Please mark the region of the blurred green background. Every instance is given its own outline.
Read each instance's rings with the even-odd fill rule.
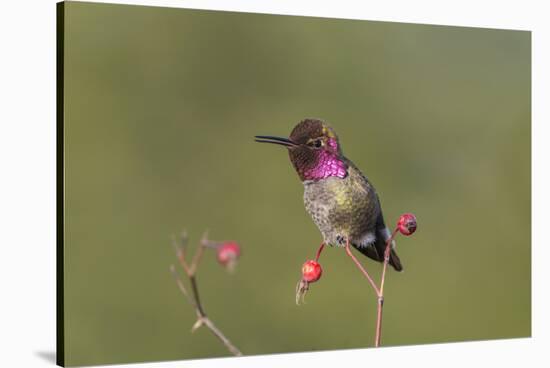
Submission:
[[[328,248],[322,256],[323,278],[312,286],[305,305],[295,306],[294,294],[302,263],[313,256],[322,237],[302,206],[302,186],[282,148],[254,143],[255,134],[288,135],[297,122],[306,117],[324,118],[337,130],[346,153],[376,185],[389,224],[405,211],[417,214],[420,229],[411,238],[399,238],[398,249],[406,271],[387,275],[383,346],[530,336],[530,32],[131,6],[70,2],[66,4],[65,45],[65,235],[66,364],[79,365],[225,356],[230,354],[206,328],[189,333],[196,316],[177,289],[168,267],[175,262],[170,236],[187,227],[194,245],[206,228],[213,239],[235,239],[243,246],[243,256],[234,275],[228,275],[215,261],[214,253],[207,253],[197,276],[206,312],[245,355],[367,347],[373,344],[376,310],[374,293],[342,249]],[[378,278],[382,266],[362,257],[369,270]]]

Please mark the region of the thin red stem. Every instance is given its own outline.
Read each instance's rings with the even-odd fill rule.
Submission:
[[[398,231],[397,227],[387,241],[384,255],[384,259],[382,275],[381,280],[380,290],[380,294],[383,295],[385,278],[387,268],[389,261],[391,249],[391,245]]]
[[[323,251],[325,245],[324,241],[320,246],[318,250],[317,251],[315,259],[316,262],[318,262],[320,256],[322,251]]]
[[[395,229],[386,243],[386,247],[384,253],[383,269],[382,273],[380,286],[378,296],[377,321],[376,327],[375,342],[375,347],[379,347],[381,342],[382,324],[382,319],[384,299],[384,287],[386,272],[389,261],[391,249],[391,245],[395,236],[397,233],[398,229]]]
[[[380,345],[381,340],[382,324],[382,319],[383,309],[384,297],[382,296],[378,296],[377,320],[376,326],[375,343],[375,347],[379,347]]]
[[[346,244],[345,249],[348,256],[351,257],[354,262],[359,269],[368,280],[375,292],[378,297],[380,294],[379,290],[372,278],[361,264],[356,258],[351,251],[349,241],[349,239],[346,239]]]

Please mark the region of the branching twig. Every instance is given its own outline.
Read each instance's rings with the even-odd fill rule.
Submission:
[[[372,278],[366,270],[356,258],[351,251],[349,241],[349,239],[346,239],[346,244],[345,248],[347,255],[351,257],[354,262],[359,269],[364,275],[367,279],[377,295],[378,297],[379,293],[379,290],[377,286]]]
[[[212,321],[208,318],[200,301],[196,277],[197,268],[202,257],[205,247],[208,247],[209,242],[205,234],[197,249],[190,265],[186,262],[186,248],[187,236],[184,231],[181,236],[181,245],[178,245],[174,238],[174,245],[178,259],[191,285],[192,294],[189,293],[177,272],[174,265],[170,265],[170,270],[176,281],[178,288],[195,310],[197,316],[197,320],[192,328],[192,332],[204,325],[222,342],[233,355],[238,356],[242,356],[242,354]]]
[[[375,347],[379,347],[381,341],[382,323],[382,319],[384,299],[384,287],[386,271],[389,261],[391,249],[391,245],[398,230],[396,228],[388,240],[387,239],[384,255],[382,275],[379,288],[377,286],[372,278],[366,270],[352,253],[350,248],[349,239],[346,239],[346,252],[352,259],[357,266],[367,279],[377,295],[377,318],[375,338]]]

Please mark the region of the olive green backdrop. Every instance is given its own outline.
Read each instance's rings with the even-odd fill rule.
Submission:
[[[229,353],[206,328],[190,334],[195,315],[178,290],[168,268],[175,260],[170,237],[185,227],[195,243],[206,228],[214,239],[237,239],[244,251],[235,275],[228,275],[215,261],[214,253],[207,253],[197,276],[207,314],[245,354],[257,354],[369,347],[373,342],[377,302],[371,289],[342,249],[328,248],[320,259],[325,271],[321,280],[313,285],[305,305],[295,306],[294,294],[302,263],[315,254],[321,236],[302,206],[302,186],[282,148],[254,143],[255,134],[286,135],[304,116],[327,119],[340,135],[345,153],[365,172],[378,189],[388,224],[394,223],[402,212],[415,212],[420,227],[414,237],[398,239],[398,249],[406,271],[387,275],[383,346],[530,336],[530,32],[131,6],[68,2],[65,15],[65,330],[66,364],[79,365],[225,356]],[[362,258],[377,279],[382,266]]]

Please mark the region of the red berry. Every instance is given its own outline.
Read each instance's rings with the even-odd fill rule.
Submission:
[[[218,262],[223,265],[227,265],[235,262],[240,255],[240,247],[236,242],[232,242],[228,241],[223,243],[217,250],[217,256]]]
[[[417,223],[415,215],[410,213],[406,213],[402,215],[401,215],[397,224],[397,226],[399,230],[402,234],[407,236],[411,235],[416,231],[417,227]]]
[[[303,280],[307,282],[314,282],[320,279],[322,273],[322,269],[320,264],[317,262],[313,260],[308,260],[303,264],[302,269]]]

